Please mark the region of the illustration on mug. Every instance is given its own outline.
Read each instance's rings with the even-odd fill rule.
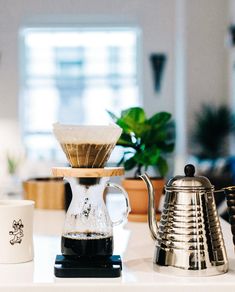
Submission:
[[[20,218],[18,221],[14,220],[12,224],[12,226],[13,230],[9,231],[9,235],[12,235],[13,236],[10,241],[10,244],[13,245],[17,243],[19,243],[19,245],[22,241],[22,237],[24,236],[23,231],[24,224],[23,226],[22,221]]]

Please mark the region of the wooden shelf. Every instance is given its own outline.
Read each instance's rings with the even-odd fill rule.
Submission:
[[[56,177],[105,177],[116,176],[120,176],[124,175],[124,168],[122,167],[115,167],[95,168],[81,168],[61,167],[53,167],[52,170],[52,175]]]

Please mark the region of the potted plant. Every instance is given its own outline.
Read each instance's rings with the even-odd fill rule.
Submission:
[[[228,153],[228,144],[229,136],[234,130],[234,117],[229,107],[225,105],[221,105],[217,106],[208,104],[202,104],[200,111],[195,114],[195,123],[191,135],[193,153],[199,161],[207,159],[212,161],[212,166],[218,158],[225,157]]]
[[[191,131],[191,153],[196,159],[198,164],[199,173],[207,177],[217,189],[233,184],[234,180],[234,160],[229,154],[229,141],[233,133],[234,135],[235,123],[235,118],[230,108],[226,104],[215,105],[203,103],[200,109],[195,114],[195,118],[193,127]],[[216,201],[220,201],[222,196],[215,196]]]
[[[7,168],[9,175],[14,176],[16,174],[18,166],[19,166],[19,159],[17,159],[17,158],[13,156],[8,153],[7,154]]]
[[[134,177],[125,178],[122,183],[124,187],[127,191],[129,196],[132,210],[130,214],[130,219],[134,221],[146,221],[148,204],[147,191],[144,183],[139,177],[143,171],[147,171],[150,166],[157,170],[159,177],[151,178],[153,184],[155,188],[155,195],[156,193],[155,205],[157,211],[165,182],[165,177],[168,171],[167,154],[171,153],[174,149],[174,142],[175,138],[174,131],[174,124],[171,118],[171,114],[167,112],[159,112],[148,118],[143,108],[139,107],[131,107],[121,112],[120,117],[109,111],[108,112],[115,123],[121,127],[123,131],[116,145],[123,146],[125,150],[118,165],[123,165],[126,171],[135,169]]]

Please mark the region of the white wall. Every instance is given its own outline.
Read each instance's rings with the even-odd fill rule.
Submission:
[[[214,104],[218,104],[222,102],[227,102],[229,98],[228,81],[228,72],[227,68],[228,64],[228,49],[225,43],[228,25],[228,0],[220,0],[190,0],[185,1],[187,14],[186,15],[186,61],[186,96],[187,118],[188,131],[194,125],[194,113],[199,110],[200,106],[203,102]]]
[[[229,98],[228,73],[228,49],[225,42],[228,26],[228,15],[229,9],[227,0],[177,0],[176,15],[175,54],[175,110],[177,122],[177,128],[176,126],[178,140],[176,150],[176,163],[175,173],[182,172],[183,165],[187,162],[188,155],[191,151],[190,138],[192,130],[195,124],[195,112],[199,112],[202,103],[219,104],[223,102],[227,103]],[[186,111],[181,111],[183,107]]]
[[[20,28],[27,23],[39,24],[46,23],[59,23],[60,19],[65,23],[71,24],[88,23],[102,24],[108,22],[122,24],[134,24],[141,28],[143,41],[143,60],[139,60],[143,65],[141,72],[143,79],[142,83],[143,89],[144,104],[148,112],[152,113],[157,110],[166,109],[173,111],[172,103],[173,93],[173,54],[174,46],[172,37],[174,32],[174,2],[170,0],[150,0],[146,1],[138,0],[127,0],[123,1],[117,0],[88,0],[80,1],[54,0],[32,1],[28,0],[16,1],[12,5],[12,1],[6,1],[0,0],[0,50],[1,54],[0,75],[1,85],[0,100],[4,100],[4,106],[0,106],[0,118],[9,118],[16,119],[18,115],[19,77],[19,52],[18,37]],[[150,65],[148,57],[151,52],[166,52],[169,57],[167,64],[167,68],[164,80],[164,87],[161,95],[157,98],[154,93]]]
[[[228,0],[111,0],[47,0],[33,1],[27,0],[15,1],[0,0],[0,120],[9,120],[17,124],[19,120],[19,90],[20,86],[19,71],[19,45],[18,40],[20,28],[27,24],[59,23],[61,19],[66,24],[104,24],[111,21],[115,24],[127,25],[132,24],[138,26],[142,31],[142,38],[143,42],[142,53],[143,59],[138,61],[143,65],[141,70],[142,84],[142,95],[144,107],[149,115],[157,111],[164,110],[172,112],[176,116],[185,115],[185,123],[183,118],[178,131],[178,138],[181,142],[187,140],[187,133],[188,127],[192,126],[192,118],[202,101],[210,101],[214,103],[227,98],[228,94],[227,77],[227,52],[224,46],[224,40],[227,28],[228,6]],[[167,54],[168,58],[160,95],[154,92],[149,57],[152,52],[162,52]],[[183,52],[180,57],[184,64],[177,62],[178,54],[176,45],[180,38],[184,44]],[[177,82],[182,82],[180,89],[176,86],[177,74],[181,68],[184,72]],[[181,5],[184,9],[184,13],[176,13],[176,5]],[[183,143],[178,149],[183,149],[182,155],[187,153]],[[180,95],[182,107],[178,106],[177,114],[176,107]],[[0,151],[5,151],[4,143],[0,143]],[[0,131],[0,141],[4,140]],[[184,17],[183,21],[176,17]],[[182,108],[185,103],[186,109]],[[179,25],[184,26],[180,29]],[[186,136],[181,137],[182,133]]]

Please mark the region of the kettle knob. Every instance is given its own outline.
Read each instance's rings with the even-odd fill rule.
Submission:
[[[184,169],[185,176],[188,177],[194,177],[195,172],[195,168],[194,165],[190,164],[187,164]]]

